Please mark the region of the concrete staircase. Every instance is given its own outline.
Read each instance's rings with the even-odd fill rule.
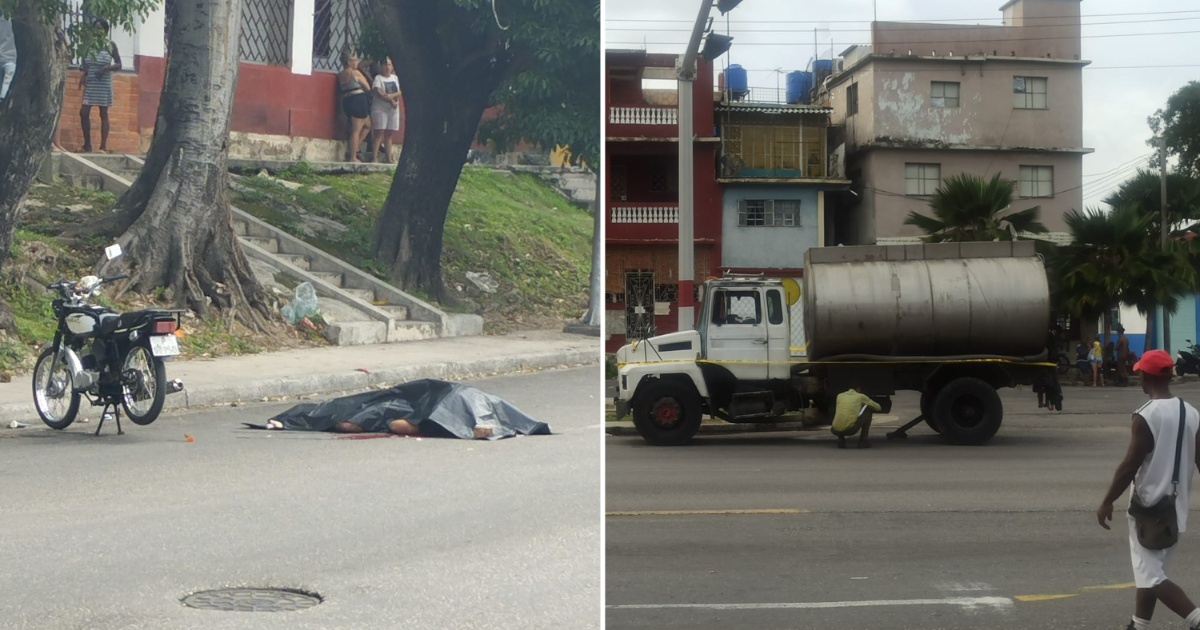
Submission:
[[[482,334],[482,317],[447,313],[401,290],[237,208],[232,207],[232,226],[258,277],[267,285],[276,285],[275,276],[281,273],[298,282],[311,282],[319,297],[319,308],[327,325],[323,333],[335,345],[356,345]],[[42,179],[48,181],[59,175],[77,186],[109,191],[119,195],[129,188],[144,163],[139,157],[130,155],[54,153],[43,168]]]
[[[505,167],[514,172],[524,172],[533,174],[557,189],[568,199],[573,203],[583,208],[591,210],[596,200],[596,175],[588,170],[577,167],[564,168],[545,166],[514,165]]]

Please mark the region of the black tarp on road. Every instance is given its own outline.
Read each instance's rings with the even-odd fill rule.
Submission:
[[[475,426],[490,426],[493,439],[522,435],[551,434],[550,426],[527,415],[505,400],[469,385],[432,379],[422,379],[383,389],[345,396],[318,403],[301,403],[273,417],[287,430],[327,431],[340,422],[351,422],[363,428],[364,432],[388,433],[388,421],[403,418],[417,426],[423,435],[473,439]]]

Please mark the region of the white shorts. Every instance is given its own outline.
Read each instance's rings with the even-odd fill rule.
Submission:
[[[1135,521],[1133,517],[1127,515],[1130,541],[1130,551],[1136,588],[1151,588],[1168,579],[1165,571],[1175,546],[1162,550],[1151,550],[1144,547],[1137,540]]]
[[[400,109],[398,108],[389,108],[386,110],[372,108],[370,115],[372,123],[372,128],[376,130],[399,130],[400,126]]]

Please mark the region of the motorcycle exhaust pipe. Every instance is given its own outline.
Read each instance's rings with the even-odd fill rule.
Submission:
[[[184,386],[183,382],[179,379],[173,379],[166,384],[167,386],[166,390],[168,394],[177,393],[184,390]]]

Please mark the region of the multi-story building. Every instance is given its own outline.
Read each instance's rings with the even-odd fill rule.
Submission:
[[[643,80],[675,80],[676,55],[610,49],[606,54],[605,178],[607,185],[605,208],[606,252],[605,274],[607,350],[614,351],[629,339],[678,330],[678,226],[679,218],[678,143],[678,99],[675,90],[644,89]],[[717,139],[714,128],[714,99],[712,63],[699,58],[697,78],[693,83],[694,151],[694,259],[696,283],[716,272],[721,256],[721,194],[716,180]]]
[[[1065,212],[1082,208],[1082,157],[1092,150],[1082,147],[1082,69],[1088,62],[1080,59],[1080,0],[1012,0],[1002,7],[1003,26],[988,26],[873,22],[871,47],[851,46],[822,89],[833,108],[833,121],[845,128],[847,176],[853,181],[852,194],[838,196],[845,208],[837,213],[831,244],[865,244],[909,241],[923,235],[918,228],[903,223],[910,210],[929,214],[928,200],[944,178],[963,172],[989,178],[996,173],[1016,182],[1014,211],[1040,205],[1042,221],[1057,239],[1065,238]]]

